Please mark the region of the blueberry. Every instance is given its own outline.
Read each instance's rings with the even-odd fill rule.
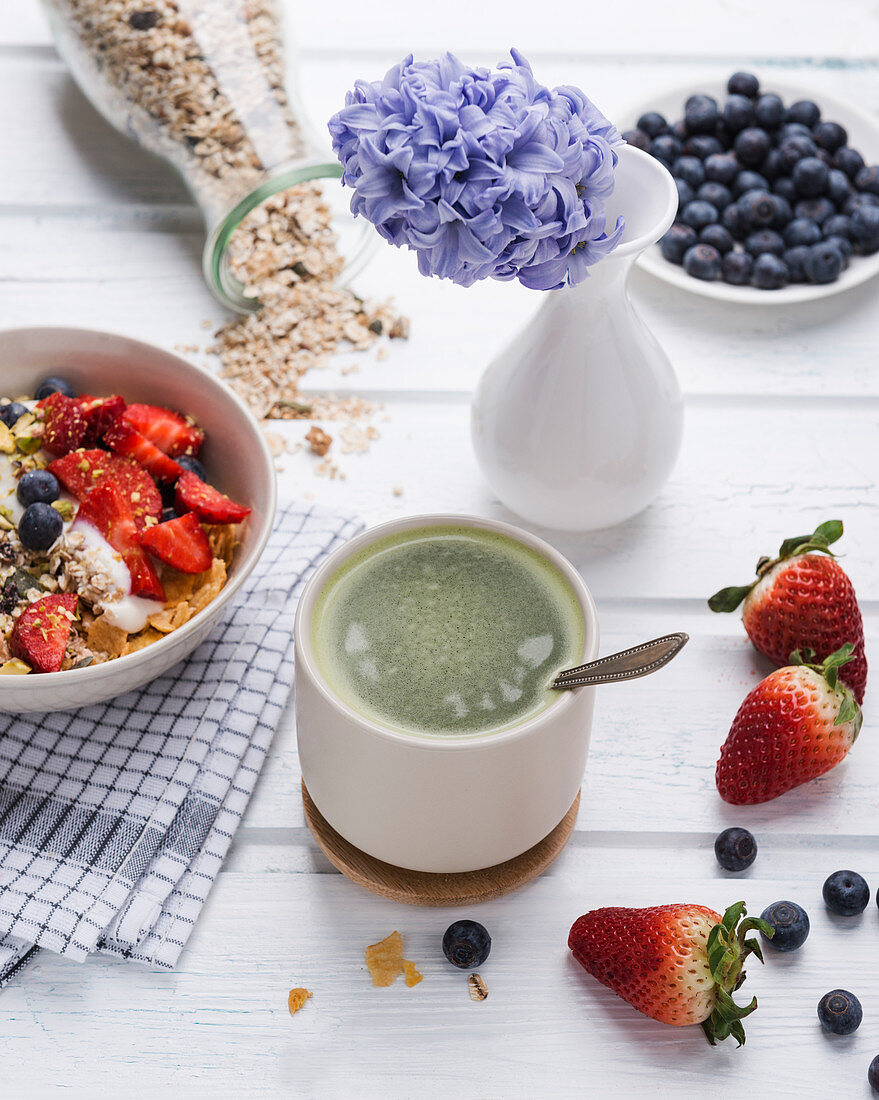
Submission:
[[[169,506],[164,508],[163,509],[161,515],[161,522],[164,523],[179,517],[174,507]]]
[[[698,200],[709,202],[719,212],[729,205],[733,200],[730,190],[722,184],[712,181],[707,181],[700,186],[695,194]]]
[[[820,226],[812,220],[803,218],[794,218],[785,228],[783,232],[784,242],[789,248],[804,245],[813,245],[822,239],[822,231]]]
[[[832,154],[847,144],[848,134],[844,127],[835,122],[827,121],[821,121],[816,124],[812,131],[813,139],[818,146]]]
[[[685,206],[695,198],[695,192],[692,186],[684,180],[675,178],[674,182],[678,195],[678,211],[682,210]]]
[[[805,269],[805,263],[810,253],[810,246],[800,245],[787,249],[782,255],[782,259],[789,269],[791,283],[802,283],[807,281]]]
[[[705,171],[702,161],[695,157],[689,156],[681,156],[674,161],[672,171],[675,178],[683,180],[693,188],[697,188],[706,180]]]
[[[738,208],[737,204],[731,204],[721,214],[720,224],[727,230],[734,239],[739,240],[743,238],[746,228],[743,224]]]
[[[827,188],[829,173],[828,167],[816,157],[804,157],[794,165],[791,175],[798,194],[805,198],[815,198],[825,194]]]
[[[879,207],[879,197],[875,196],[868,192],[862,192],[850,196],[843,205],[841,212],[847,216],[852,217],[856,210],[867,207]]]
[[[730,94],[746,96],[746,97],[753,98],[757,96],[759,89],[759,83],[757,77],[752,74],[741,71],[737,71],[730,76],[727,85],[727,89]]]
[[[798,197],[793,181],[789,176],[784,176],[775,180],[772,185],[773,192],[777,197],[782,198],[789,204],[796,201]]]
[[[724,152],[724,148],[720,141],[714,136],[705,134],[699,134],[688,138],[683,147],[683,152],[687,155],[693,155],[703,160],[712,155]]]
[[[713,247],[723,256],[734,249],[734,243],[732,235],[724,228],[718,224],[712,224],[703,228],[699,235],[699,242]]]
[[[19,522],[18,531],[19,538],[23,546],[29,551],[45,551],[55,542],[62,532],[63,521],[59,512],[48,503],[37,502],[29,505],[25,510]]]
[[[670,126],[670,132],[682,143],[686,140],[687,136],[686,126],[683,119],[680,119]]]
[[[41,400],[53,393],[58,392],[68,397],[72,398],[77,396],[76,392],[69,382],[58,376],[50,376],[43,381],[37,388],[34,395],[37,400]]]
[[[489,956],[491,945],[491,937],[483,925],[473,920],[464,919],[455,922],[449,926],[444,934],[442,944],[444,954],[453,965],[461,969],[471,969],[481,966]]]
[[[785,173],[792,173],[794,166],[802,159],[806,157],[817,157],[818,150],[811,138],[803,136],[794,136],[784,140],[778,147],[780,165]]]
[[[175,460],[180,467],[193,473],[203,481],[207,480],[206,470],[200,461],[194,457],[189,455],[180,455]]]
[[[764,190],[755,189],[747,192],[739,197],[737,201],[737,207],[743,226],[751,228],[761,228],[770,226],[775,218],[776,208],[774,197]]]
[[[755,258],[752,274],[752,284],[759,289],[772,290],[781,289],[790,282],[790,274],[787,267],[780,257],[766,251]]]
[[[850,179],[854,178],[865,163],[862,155],[856,150],[844,146],[836,151],[833,157],[834,166],[840,169]]]
[[[792,104],[787,110],[787,122],[793,122],[800,123],[810,128],[814,127],[820,119],[820,109],[813,101],[801,100]]]
[[[770,186],[768,180],[758,173],[748,170],[744,170],[739,172],[731,187],[732,194],[736,199],[748,191],[754,190],[768,191]]]
[[[723,257],[722,268],[722,277],[724,281],[733,285],[744,286],[750,284],[753,267],[753,259],[748,252],[733,251]]]
[[[824,240],[826,244],[834,245],[840,253],[843,259],[843,271],[847,268],[850,259],[853,253],[853,247],[850,241],[846,237],[825,234]]]
[[[848,216],[841,214],[836,214],[826,219],[821,228],[825,238],[832,236],[844,238],[850,241],[852,229],[851,224],[851,220]]]
[[[801,123],[792,122],[788,122],[777,130],[775,136],[777,146],[780,145],[789,138],[797,136],[803,136],[811,140],[811,128]]]
[[[865,166],[858,171],[854,179],[855,186],[859,191],[866,192],[879,196],[879,166],[875,165],[869,166]]]
[[[765,159],[761,167],[761,172],[771,183],[785,174],[786,170],[784,162],[779,149],[775,148],[770,150]]]
[[[860,1026],[863,1016],[862,1004],[855,995],[845,989],[835,989],[825,994],[818,1003],[817,1010],[818,1018],[825,1030],[838,1035],[847,1035],[852,1033]]]
[[[686,225],[699,229],[718,220],[718,211],[712,204],[697,199],[687,204],[681,213],[680,220]]]
[[[825,197],[804,199],[796,203],[794,207],[794,213],[796,217],[810,218],[821,224],[829,217],[835,214],[836,210],[832,202]]]
[[[647,112],[640,117],[636,124],[636,128],[644,133],[650,138],[654,138],[668,131],[668,125],[666,119],[660,114],[656,112]]]
[[[755,167],[762,164],[771,147],[771,140],[765,130],[753,127],[749,127],[741,131],[736,137],[734,143],[735,154],[742,164],[749,167]]]
[[[852,242],[859,253],[866,255],[872,254],[879,251],[879,206],[861,206],[856,208],[851,217],[851,230]]]
[[[766,254],[771,254],[780,258],[785,249],[785,242],[781,235],[773,229],[762,229],[749,234],[745,240],[745,249],[756,257]]]
[[[739,173],[740,167],[735,157],[727,152],[709,155],[704,162],[704,175],[707,180],[730,186]]]
[[[707,244],[700,243],[690,248],[685,254],[683,260],[683,266],[688,275],[706,281],[711,281],[720,278],[722,267],[721,256],[717,249]]]
[[[744,870],[754,862],[757,854],[757,848],[755,839],[749,831],[743,828],[735,827],[730,827],[721,832],[715,840],[714,847],[716,858],[721,867],[726,870],[736,872]]]
[[[690,135],[713,134],[718,122],[718,109],[716,101],[711,96],[701,95],[696,95],[688,98],[685,107],[684,120],[687,131]]]
[[[47,470],[34,469],[24,473],[17,484],[16,495],[19,502],[25,508],[37,502],[49,504],[58,499],[60,492],[60,486],[57,477]]]
[[[766,941],[775,950],[786,952],[795,950],[802,946],[809,934],[810,924],[808,916],[804,909],[795,903],[788,901],[778,901],[765,909],[761,916],[774,930],[774,936]]]
[[[827,284],[835,281],[845,266],[845,260],[839,249],[833,244],[825,240],[811,247],[809,256],[806,261],[805,266],[806,275],[809,282],[815,284]]]
[[[828,181],[826,191],[827,196],[837,207],[841,207],[852,193],[852,187],[848,178],[839,168],[831,168],[828,173]]]
[[[759,126],[765,129],[774,129],[781,125],[785,120],[786,111],[782,100],[778,95],[771,93],[760,95],[756,102],[754,108],[755,117]]]
[[[772,222],[772,227],[781,230],[793,219],[793,214],[790,203],[786,198],[773,192],[773,198],[775,205],[775,215]]]
[[[663,134],[651,140],[648,152],[653,156],[666,162],[670,165],[680,156],[682,150],[680,142],[674,137],[668,134]]]
[[[0,406],[0,420],[8,427],[13,427],[17,420],[29,410],[24,405],[18,402],[12,401],[7,404]]]
[[[751,100],[744,96],[733,94],[726,101],[723,106],[722,115],[724,126],[729,134],[734,134],[747,127],[752,125],[754,120],[754,106]]]
[[[639,129],[634,129],[623,132],[622,136],[625,142],[634,147],[646,152],[649,151],[650,139],[648,135]]]
[[[864,911],[870,901],[870,892],[867,882],[860,874],[847,870],[841,870],[833,873],[825,880],[822,892],[825,903],[832,912],[842,916],[854,916]]]
[[[868,1069],[868,1082],[874,1091],[879,1092],[879,1054],[873,1058]]]

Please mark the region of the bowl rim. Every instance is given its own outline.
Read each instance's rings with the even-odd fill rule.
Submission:
[[[250,429],[268,486],[268,501],[262,528],[250,550],[233,576],[214,599],[185,624],[142,649],[107,661],[95,666],[35,674],[26,678],[36,684],[52,685],[54,689],[63,682],[73,685],[87,680],[92,684],[134,666],[173,644],[179,645],[202,625],[206,614],[219,612],[232,598],[252,571],[262,554],[273,529],[277,505],[277,482],[273,459],[266,439],[256,419],[238,395],[209,370],[157,345],[117,332],[70,325],[41,325],[0,329],[0,370],[2,366],[4,342],[12,337],[25,338],[31,335],[56,336],[60,339],[66,334],[75,333],[78,338],[93,337],[100,341],[121,341],[148,354],[158,353],[177,363],[183,371],[193,373],[203,385],[219,394],[235,408]],[[0,699],[5,687],[20,689],[22,677],[0,677]]]
[[[308,580],[298,602],[294,621],[295,677],[306,674],[327,705],[358,726],[360,732],[411,750],[450,752],[469,752],[493,749],[497,746],[539,734],[546,725],[563,721],[576,702],[574,692],[562,692],[562,697],[530,718],[499,731],[459,735],[426,735],[394,729],[361,714],[339,697],[328,684],[319,667],[311,645],[311,626],[314,607],[324,583],[353,554],[385,536],[421,527],[440,526],[468,526],[502,534],[543,556],[561,572],[575,593],[584,619],[584,642],[581,663],[597,658],[600,641],[600,623],[594,597],[576,567],[560,551],[530,531],[502,521],[464,513],[424,513],[395,518],[371,527],[350,539],[327,556]]]

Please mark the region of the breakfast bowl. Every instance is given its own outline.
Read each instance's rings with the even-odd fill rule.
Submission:
[[[376,543],[378,553],[395,538],[450,529],[504,538],[558,574],[580,624],[572,665],[596,659],[599,641],[598,618],[593,598],[576,569],[550,545],[530,533],[507,524],[470,516],[434,514],[397,519],[362,533],[331,554],[308,580],[298,605],[294,627],[296,725],[304,787],[323,819],[345,840],[370,857],[401,868],[430,873],[463,873],[493,867],[519,856],[541,842],[564,820],[577,797],[588,754],[594,688],[555,692],[543,708],[484,733],[457,736],[429,735],[383,719],[342,697],[318,656],[315,627],[326,591],[361,562]],[[385,601],[404,615],[403,599]],[[364,644],[355,631],[351,641],[355,650]]]
[[[270,452],[257,422],[236,395],[209,372],[152,345],[115,334],[68,327],[38,327],[0,331],[0,372],[2,397],[30,395],[47,376],[64,376],[77,392],[99,395],[122,394],[126,401],[162,406],[193,418],[204,429],[206,440],[200,455],[213,486],[252,510],[235,534],[238,540],[225,583],[216,595],[187,622],[140,649],[100,663],[59,671],[0,676],[0,708],[9,713],[35,713],[73,709],[102,702],[148,683],[186,657],[206,638],[260,557],[272,528],[276,502],[275,472]]]

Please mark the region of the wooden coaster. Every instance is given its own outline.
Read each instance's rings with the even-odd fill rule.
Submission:
[[[559,825],[540,842],[518,857],[497,865],[477,871],[458,873],[428,873],[401,868],[369,856],[343,838],[324,818],[313,802],[303,780],[302,795],[307,823],[319,847],[334,866],[352,881],[378,895],[406,904],[435,907],[468,905],[493,899],[519,888],[536,877],[557,858],[572,833],[579,809],[580,793]]]

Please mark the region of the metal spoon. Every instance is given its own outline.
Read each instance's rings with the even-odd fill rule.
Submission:
[[[634,679],[650,674],[670,662],[689,641],[689,636],[682,632],[676,632],[641,644],[612,655],[560,672],[549,687],[559,689],[569,689],[580,686],[613,683]]]

